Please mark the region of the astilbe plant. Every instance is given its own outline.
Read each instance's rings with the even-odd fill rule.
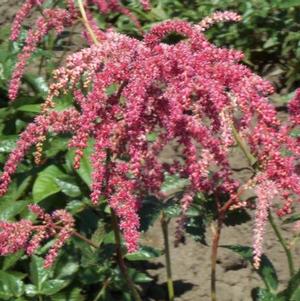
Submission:
[[[181,200],[183,217],[191,204],[196,193],[201,192],[214,196],[227,195],[226,201],[217,201],[220,226],[227,211],[247,206],[240,198],[246,189],[254,189],[257,196],[254,232],[254,265],[258,267],[260,262],[265,224],[275,196],[283,203],[277,214],[282,215],[290,212],[292,204],[300,193],[300,178],[296,171],[296,166],[300,153],[299,140],[289,135],[299,125],[300,107],[299,92],[290,104],[290,120],[284,125],[277,119],[274,107],[269,103],[268,96],[274,92],[272,86],[241,63],[243,55],[240,51],[216,47],[205,38],[203,32],[216,22],[239,21],[241,17],[232,12],[218,12],[195,25],[179,20],[171,20],[156,25],[139,40],[118,33],[113,30],[104,32],[99,30],[89,16],[85,15],[86,36],[92,45],[76,53],[69,55],[64,65],[54,72],[48,95],[42,107],[42,112],[22,133],[15,149],[9,156],[2,173],[0,187],[1,195],[5,194],[14,172],[32,145],[38,145],[35,155],[37,163],[41,161],[42,144],[48,132],[55,133],[69,132],[73,135],[68,146],[75,149],[74,167],[79,169],[81,156],[89,141],[93,139],[91,200],[94,205],[98,204],[100,197],[105,197],[118,218],[128,251],[132,252],[138,250],[140,202],[145,195],[156,195],[159,199],[164,197],[160,189],[166,174],[177,174],[190,181]],[[10,84],[10,98],[15,99],[26,61],[43,36],[53,27],[59,33],[80,15],[72,1],[68,1],[66,9],[44,10],[43,15],[37,22],[39,29],[30,30]],[[10,237],[12,245],[1,244],[0,252],[5,255],[23,247],[32,250],[26,243],[30,238],[33,225],[29,222],[21,221],[14,224],[1,223],[1,236]],[[229,162],[230,150],[236,144],[241,146],[254,174],[246,184],[235,179]],[[175,160],[171,163],[162,163],[159,157],[165,146],[176,140],[182,147],[182,160]],[[55,234],[62,243],[72,234],[73,221],[63,210],[51,216],[38,212],[39,218],[58,219],[66,220],[67,229]],[[12,39],[16,38],[20,29],[20,23],[34,6],[41,5],[41,1],[26,1],[13,26]],[[55,110],[55,101],[65,93],[71,94],[75,104],[74,108],[59,112]],[[120,7],[118,1],[92,1],[103,13]],[[172,33],[178,34],[183,37],[177,44],[166,44],[163,39]],[[46,232],[40,232],[31,238],[37,246],[44,237]],[[57,252],[57,248],[50,251],[46,265],[50,265]],[[25,228],[21,241],[12,233],[17,232]],[[149,141],[148,136],[151,132],[156,134],[156,141]],[[114,93],[106,93],[113,87]],[[148,3],[143,1],[144,6],[148,9]],[[35,206],[33,212],[40,211]],[[53,234],[44,228],[48,235]],[[288,149],[290,155],[284,155]]]

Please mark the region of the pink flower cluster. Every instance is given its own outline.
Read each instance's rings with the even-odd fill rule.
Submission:
[[[58,35],[60,33],[66,28],[72,25],[77,18],[79,14],[75,5],[74,0],[66,0],[66,8],[62,9],[61,8],[43,9],[42,5],[45,0],[25,0],[24,3],[16,15],[12,26],[10,40],[15,41],[19,38],[23,22],[30,14],[35,7],[39,7],[42,11],[42,16],[38,18],[34,27],[28,31],[23,50],[18,57],[18,61],[15,67],[10,84],[9,91],[9,97],[12,101],[16,99],[21,83],[21,79],[25,69],[27,61],[29,60],[32,54],[36,49],[38,45],[50,30],[54,29]],[[135,23],[137,27],[141,27],[135,16],[125,7],[120,4],[119,0],[85,0],[84,4],[92,26],[95,30],[96,26],[93,26],[94,21],[88,8],[88,4],[95,4],[102,13],[108,13],[111,11],[116,11],[127,16]],[[141,4],[146,10],[150,9],[150,3],[146,0],[142,0]]]
[[[43,16],[38,19],[34,28],[29,30],[25,41],[25,45],[22,51],[18,56],[18,61],[15,67],[10,84],[9,89],[9,98],[13,101],[16,97],[21,84],[21,79],[25,69],[26,64],[32,54],[37,48],[38,44],[47,33],[53,28],[58,33],[62,32],[65,27],[71,25],[72,21],[72,16],[66,10],[62,9],[47,9],[43,11]],[[15,21],[13,30],[11,38],[16,39],[19,32],[20,25],[20,21],[17,17],[17,21]]]
[[[40,222],[40,225],[34,225],[32,221],[28,220],[22,220],[18,222],[10,222],[0,221],[0,255],[6,255],[17,252],[22,249],[25,249],[28,255],[32,255],[42,243],[45,240],[56,237],[56,239],[45,258],[44,266],[47,268],[51,266],[58,254],[58,252],[64,244],[71,236],[74,229],[74,220],[71,214],[70,214],[64,210],[57,210],[52,213],[52,215],[45,213],[43,209],[35,204],[28,207],[37,217]]]
[[[283,202],[281,214],[289,212],[294,195],[300,195],[300,178],[295,169],[300,153],[299,142],[289,135],[294,126],[280,124],[275,110],[268,100],[268,95],[274,92],[272,86],[240,63],[244,54],[235,50],[216,47],[205,38],[203,31],[217,21],[237,21],[241,18],[232,12],[218,13],[196,25],[177,20],[164,22],[156,25],[145,35],[142,41],[109,31],[103,34],[99,43],[69,56],[64,66],[56,70],[44,107],[44,113],[28,126],[6,164],[0,180],[0,193],[4,194],[18,163],[22,160],[30,145],[35,144],[48,130],[56,132],[68,131],[73,134],[69,146],[76,149],[74,167],[79,168],[81,158],[90,138],[95,141],[91,159],[93,168],[91,200],[96,205],[101,195],[106,197],[111,207],[117,213],[129,252],[137,249],[139,221],[138,211],[142,197],[146,194],[160,195],[160,189],[166,172],[176,173],[190,181],[182,202],[184,213],[192,201],[193,193],[199,191],[209,194],[228,194],[234,201],[234,206],[239,206],[239,189],[242,185],[234,177],[228,158],[229,149],[235,145],[234,129],[238,132],[256,158],[260,172],[253,181],[258,196],[255,233],[255,263],[259,264],[265,221],[275,193]],[[163,164],[159,158],[161,151],[172,141],[178,142],[182,147],[183,160]],[[71,93],[78,109],[55,113],[55,99],[64,93]],[[292,121],[297,124],[300,112],[298,92],[290,107]],[[187,38],[173,45],[161,42],[167,35],[175,32]],[[96,1],[103,6],[114,1]],[[150,133],[157,135],[154,141],[148,139]],[[289,150],[293,155],[287,156],[282,153]]]

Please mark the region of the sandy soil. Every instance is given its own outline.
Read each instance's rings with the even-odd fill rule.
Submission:
[[[173,276],[175,283],[176,301],[192,301],[197,300],[206,301],[210,300],[210,248],[211,232],[209,228],[207,230],[207,240],[208,246],[206,246],[194,241],[191,237],[186,236],[186,243],[176,248],[171,243],[171,253],[173,268]],[[217,266],[217,290],[220,301],[252,301],[251,292],[255,287],[264,287],[264,284],[250,264],[245,261],[238,255],[227,249],[219,248]],[[279,290],[284,289],[289,278],[286,256],[273,231],[268,224],[265,235],[264,248],[265,253],[273,263],[277,272],[279,280]],[[253,221],[248,222],[237,226],[225,226],[222,231],[220,245],[237,245],[252,246]],[[155,247],[163,248],[162,234],[159,221],[143,236],[146,243]],[[166,286],[165,258],[162,256],[154,261],[156,264],[155,269],[150,269],[149,273],[157,279],[157,283]],[[167,300],[160,288],[156,284],[149,287],[146,293],[149,300]],[[231,164],[236,170],[247,165],[243,156],[240,152],[233,152],[231,159]],[[296,268],[300,263],[300,246],[296,244],[293,248],[294,258]],[[283,226],[283,236],[287,239],[291,239],[291,229],[287,226]],[[170,240],[174,242],[174,235],[176,227],[176,223],[171,223],[170,228]],[[245,170],[235,174],[240,180],[247,179],[249,176]],[[165,160],[171,152],[164,153]],[[277,224],[280,225],[280,221],[276,219]],[[253,211],[248,213],[253,216]]]

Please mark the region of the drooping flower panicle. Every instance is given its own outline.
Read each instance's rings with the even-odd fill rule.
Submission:
[[[231,12],[215,14],[196,25],[184,21],[172,20],[155,25],[144,37],[142,41],[111,31],[103,32],[100,45],[93,45],[69,56],[64,66],[56,70],[42,113],[22,134],[16,148],[9,157],[0,180],[0,193],[4,194],[18,163],[20,162],[31,145],[39,142],[41,137],[48,131],[60,132],[67,131],[73,135],[68,146],[75,149],[74,167],[79,168],[82,155],[90,140],[94,141],[91,159],[93,169],[91,199],[95,205],[101,196],[105,196],[120,220],[120,224],[129,252],[137,249],[139,221],[138,211],[142,197],[146,194],[160,195],[160,190],[166,172],[176,173],[190,181],[182,201],[183,214],[188,210],[195,192],[199,191],[210,194],[221,193],[230,195],[235,201],[234,206],[239,207],[238,191],[241,184],[235,179],[228,157],[230,148],[235,144],[233,128],[239,132],[258,161],[260,172],[253,181],[258,196],[255,235],[255,262],[258,267],[261,250],[264,225],[274,194],[283,201],[283,207],[286,212],[295,194],[300,195],[300,178],[294,169],[300,152],[299,141],[289,135],[291,128],[278,122],[274,107],[268,102],[268,95],[273,93],[273,87],[242,64],[243,54],[239,51],[217,47],[209,42],[202,32],[217,21],[238,21],[241,17]],[[165,163],[159,157],[165,146],[174,141],[182,145],[182,160]],[[62,93],[71,93],[78,109],[60,112],[55,112],[55,101]],[[174,32],[185,37],[179,42],[171,45],[161,42],[165,37]],[[290,105],[293,121],[298,120],[298,97]],[[104,13],[115,1],[94,1]],[[281,153],[284,148],[292,152],[294,156],[285,156]],[[148,139],[150,133],[155,135],[155,141]]]

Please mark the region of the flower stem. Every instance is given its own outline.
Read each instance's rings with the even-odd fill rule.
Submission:
[[[78,4],[83,23],[87,30],[90,35],[90,36],[95,44],[95,45],[99,45],[99,41],[98,41],[96,36],[89,23],[86,12],[84,8],[83,2],[82,0],[78,0]]]
[[[72,235],[77,237],[78,238],[82,240],[91,246],[96,249],[100,247],[91,240],[87,238],[79,233],[75,231],[74,232],[73,230]],[[59,230],[63,229],[63,227],[58,225],[55,225],[54,227]]]
[[[216,286],[216,266],[218,250],[219,242],[220,239],[223,222],[225,216],[225,212],[220,211],[220,208],[219,209],[219,214],[216,227],[215,228],[213,224],[212,227],[212,236],[211,257],[211,301],[217,301]],[[220,205],[218,202],[218,208],[219,206]]]
[[[236,126],[232,125],[232,132],[235,140],[238,145],[244,154],[248,161],[251,167],[252,166],[257,162],[257,160],[251,153],[247,148],[246,144],[245,143],[241,137],[238,131],[235,127]]]
[[[103,284],[103,285],[100,290],[98,294],[96,296],[93,301],[98,301],[105,293],[106,289],[109,285],[111,281],[111,280],[109,277]]]
[[[128,270],[123,257],[121,246],[121,238],[118,224],[117,217],[112,209],[111,208],[112,223],[115,239],[116,250],[117,260],[119,267],[121,271],[130,290],[135,301],[142,301],[142,300],[132,280],[129,275]]]
[[[169,221],[166,218],[164,214],[162,214],[161,223],[163,235],[165,251],[166,268],[167,276],[167,283],[168,291],[169,301],[173,301],[174,299],[174,289],[172,277],[171,262],[170,251],[169,242],[168,229],[168,225]]]
[[[72,234],[80,239],[84,241],[88,244],[97,249],[99,246],[95,244],[95,243],[79,233],[75,231]]]
[[[286,241],[282,236],[278,227],[276,224],[272,215],[270,211],[268,217],[268,218],[274,232],[279,242],[283,248],[287,258],[290,276],[292,277],[295,273],[294,265],[293,261],[292,254],[288,246]]]

